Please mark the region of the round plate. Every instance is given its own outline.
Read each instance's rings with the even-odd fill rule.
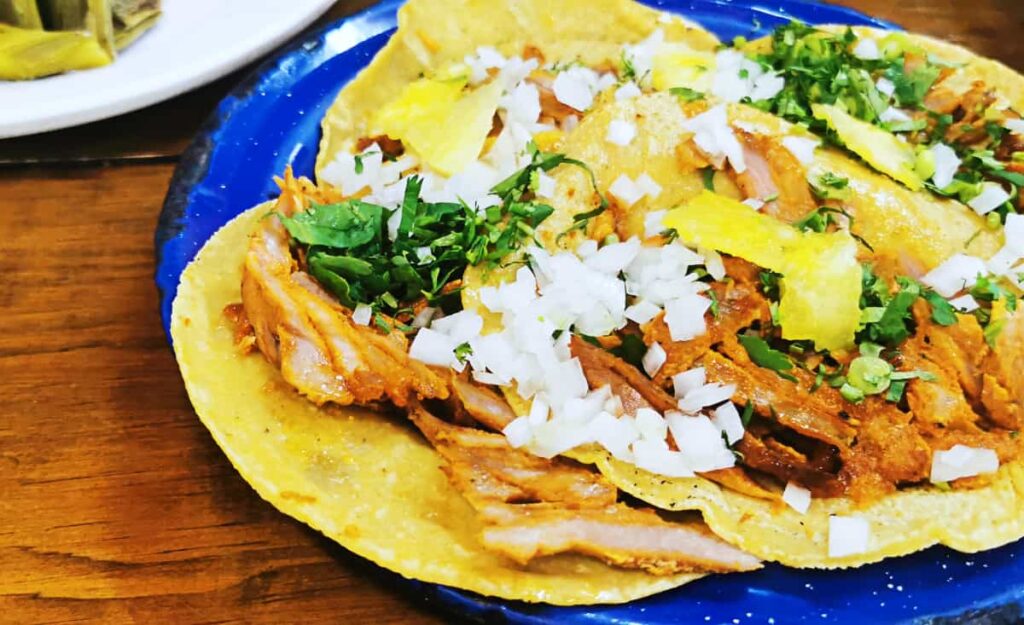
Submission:
[[[333,4],[333,0],[164,0],[162,14],[156,25],[120,54],[114,63],[100,68],[30,81],[0,82],[0,100],[3,104],[3,113],[0,117],[0,139],[58,129],[103,119],[142,108],[188,91],[225,75],[273,49],[311,23]]]
[[[973,623],[1013,623],[1020,617],[1024,598],[1024,546],[1023,542],[981,554],[967,555],[940,548],[848,571],[795,570],[773,565],[754,573],[710,577],[676,590],[621,606],[559,608],[488,599],[446,587],[405,581],[411,592],[474,621],[531,624],[630,624],[708,623],[724,625],[814,623],[818,624]],[[276,195],[272,179],[290,163],[298,174],[311,175],[320,134],[319,121],[340,88],[358,72],[386,42],[395,25],[396,0],[389,0],[362,13],[336,23],[294,45],[258,70],[218,107],[183,158],[170,187],[156,234],[157,273],[165,329],[169,327],[170,307],[182,271],[205,241],[233,216]],[[895,26],[843,8],[800,0],[780,0],[770,3],[751,0],[661,0],[648,3],[687,16],[715,32],[723,41],[739,35],[757,36],[793,18],[812,23],[867,24],[891,29]]]

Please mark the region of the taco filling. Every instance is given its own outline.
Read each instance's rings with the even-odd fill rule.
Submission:
[[[752,570],[768,559],[801,566],[849,566],[911,552],[939,541],[966,550],[988,548],[1024,534],[1015,520],[988,535],[975,531],[971,508],[992,500],[993,518],[1017,518],[1024,400],[1024,313],[1018,309],[1024,218],[1018,214],[1018,114],[992,86],[977,81],[957,91],[958,69],[900,34],[881,38],[788,25],[766,42],[715,50],[666,16],[645,33],[592,58],[559,55],[541,40],[477,47],[452,59],[428,45],[430,63],[356,120],[345,90],[326,122],[316,181],[284,175],[279,198],[249,238],[237,300],[224,310],[237,350],[261,353],[286,384],[317,406],[365,406],[415,428],[441,459],[447,479],[475,513],[481,548],[527,569],[555,554],[573,554],[654,576]],[[868,170],[843,147],[883,174]]]

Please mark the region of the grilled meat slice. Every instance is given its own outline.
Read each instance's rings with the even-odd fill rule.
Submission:
[[[760,562],[753,556],[719,539],[698,522],[682,523],[665,521],[651,510],[640,510],[621,505],[575,510],[543,505],[509,506],[490,510],[488,516],[492,524],[482,531],[482,541],[485,546],[524,565],[537,557],[569,552],[585,554],[619,567],[643,569],[653,574],[666,575],[681,572],[717,572],[746,571],[760,568]]]

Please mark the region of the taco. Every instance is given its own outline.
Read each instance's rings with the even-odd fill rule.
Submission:
[[[745,47],[720,49],[712,36],[686,22],[631,2],[568,3],[560,20],[549,19],[542,3],[412,0],[399,12],[399,31],[362,74],[342,89],[326,118],[314,182],[284,174],[279,200],[247,211],[214,236],[184,273],[171,319],[175,351],[196,411],[239,471],[265,499],[353,551],[403,575],[501,597],[558,604],[622,602],[671,588],[707,574],[753,570],[764,560],[804,567],[850,567],[942,543],[967,552],[991,548],[1024,535],[1020,430],[1024,387],[1016,375],[1024,355],[1024,314],[1016,306],[1019,285],[989,267],[999,259],[1011,269],[1024,257],[1024,219],[1007,208],[997,224],[957,198],[875,171],[875,162],[836,143],[837,131],[792,123],[774,106],[791,85],[784,73]]]

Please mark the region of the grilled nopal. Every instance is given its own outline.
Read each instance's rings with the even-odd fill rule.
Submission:
[[[88,69],[108,64],[114,60],[117,54],[155,24],[160,14],[160,0],[89,0],[83,3],[76,0],[6,0],[0,3],[0,80],[27,80],[70,71]]]

